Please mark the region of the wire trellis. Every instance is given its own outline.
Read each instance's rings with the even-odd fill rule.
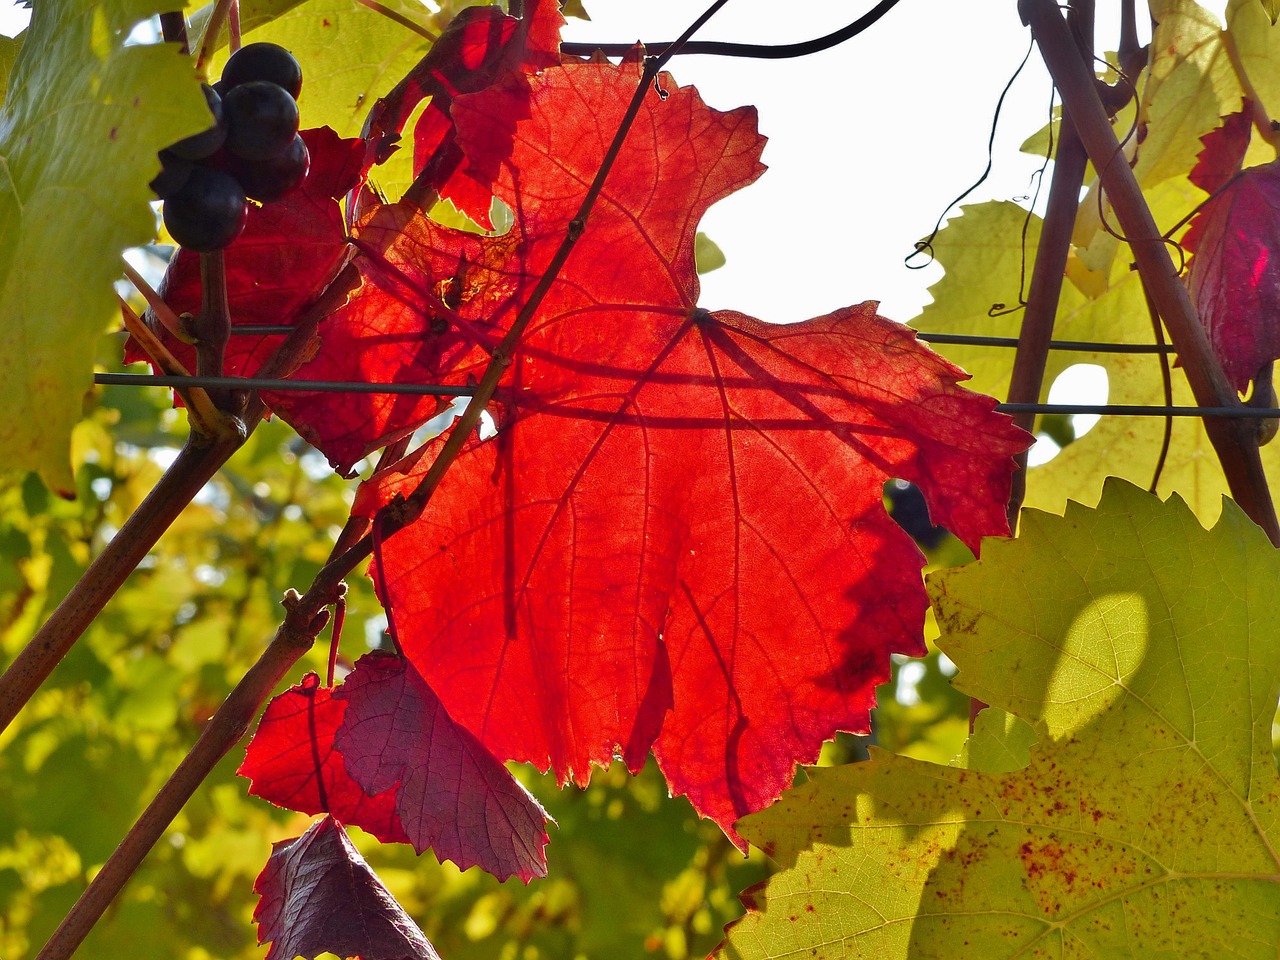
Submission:
[[[475,392],[471,386],[435,384],[382,384],[321,380],[289,380],[262,378],[183,376],[153,374],[99,373],[93,378],[96,384],[116,386],[198,387],[224,389],[343,393],[373,395],[469,396]],[[996,409],[1006,413],[1151,417],[1229,417],[1249,419],[1280,418],[1280,409],[1244,406],[1227,407],[1113,404],[999,403]],[[1126,354],[1174,354],[1172,345],[1054,340],[1049,343],[1052,349],[1073,352]],[[919,339],[928,343],[1016,348],[1017,338],[1006,337],[918,332]],[[234,328],[233,335],[282,335],[293,331],[289,326],[246,325]]]

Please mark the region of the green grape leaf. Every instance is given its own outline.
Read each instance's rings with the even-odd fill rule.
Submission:
[[[303,87],[298,101],[302,128],[329,126],[343,137],[359,137],[365,115],[376,100],[387,93],[424,55],[431,44],[404,26],[369,8],[343,0],[310,0],[281,13],[245,37],[246,42],[270,41],[285,47],[298,59],[303,71]],[[211,62],[211,76],[219,76],[230,51],[224,48]],[[402,153],[412,152],[407,145]]]
[[[1151,15],[1157,23],[1152,42],[1153,58],[1143,90],[1139,121],[1145,128],[1145,136],[1141,136],[1135,173],[1143,187],[1150,187],[1166,179],[1184,176],[1194,163],[1201,146],[1199,138],[1218,126],[1221,116],[1236,108],[1242,93],[1239,82],[1231,66],[1217,16],[1191,0],[1160,0],[1151,4]]]
[[[38,4],[9,80],[6,102],[0,112],[0,237],[0,312],[12,340],[0,361],[0,464],[37,470],[51,487],[67,495],[75,490],[68,458],[69,433],[82,412],[83,395],[90,385],[97,338],[118,311],[111,283],[120,273],[120,253],[125,247],[150,242],[156,231],[148,182],[158,170],[157,150],[208,125],[209,116],[189,61],[167,46],[124,45],[132,26],[166,6],[153,0],[111,0],[101,3]]]
[[[951,334],[978,334],[1017,338],[1023,313],[1016,309],[1024,272],[1029,277],[1040,229],[1040,218],[1030,217],[1024,260],[1022,234],[1026,211],[1012,203],[990,203],[967,207],[933,241],[934,253],[947,272],[930,290],[933,301],[911,325],[922,331]],[[1060,513],[1069,499],[1093,505],[1106,477],[1117,475],[1147,488],[1154,478],[1164,438],[1165,421],[1159,417],[1106,417],[1046,463],[1030,468],[1025,505]],[[1127,344],[1153,344],[1154,334],[1138,275],[1120,258],[1104,273],[1090,273],[1077,258],[1069,261],[1055,324],[1056,339]],[[1216,455],[1199,418],[1173,417],[1170,450],[1162,465],[1157,491],[1181,495],[1203,522],[1214,522],[1228,488]],[[1162,370],[1157,355],[1054,350],[1049,355],[1040,400],[1044,401],[1055,378],[1073,364],[1095,364],[1107,373],[1109,404],[1164,405]],[[972,374],[971,389],[998,397],[1007,397],[1015,351],[1006,347],[936,344],[934,348]],[[1147,193],[1157,223],[1174,223],[1196,206],[1191,193],[1201,193],[1184,180],[1165,182]],[[1194,405],[1194,400],[1181,369],[1171,370],[1173,404]],[[1264,467],[1270,477],[1280,478],[1280,442],[1261,448]]]
[[[1195,162],[1202,145],[1199,139],[1219,125],[1221,116],[1238,109],[1243,90],[1231,62],[1219,18],[1192,0],[1157,0],[1151,4],[1151,16],[1156,25],[1151,44],[1151,63],[1136,86],[1141,98],[1136,115],[1132,103],[1116,117],[1116,134],[1124,140],[1123,152],[1141,186],[1148,191],[1169,180],[1182,180]],[[1083,202],[1073,238],[1092,270],[1107,268],[1119,249],[1118,241],[1103,228],[1103,217],[1114,230],[1115,216],[1108,204],[1098,205],[1099,182],[1095,175]]]
[[[7,91],[8,78],[23,42],[22,36],[12,38],[0,36],[0,106],[4,103]]]
[[[736,959],[790,957],[1274,957],[1280,934],[1280,781],[1271,752],[1271,723],[1280,689],[1280,555],[1235,505],[1228,502],[1217,525],[1207,532],[1179,498],[1161,501],[1122,481],[1109,481],[1097,510],[1069,504],[1065,517],[1029,511],[1018,540],[987,540],[981,561],[929,576],[944,651],[958,666],[957,687],[1021,719],[985,716],[968,748],[968,768],[936,766],[875,751],[867,763],[820,770],[771,808],[742,820],[737,828],[781,865],[781,872],[743,897],[752,912],[730,929],[719,956]]]
[[[697,272],[703,274],[711,272],[725,265],[726,261],[725,255],[719,246],[704,233],[698,232],[695,237],[695,248],[694,252]]]
[[[1249,79],[1260,102],[1274,110],[1280,96],[1280,77],[1275,75],[1280,58],[1280,31],[1271,30],[1280,12],[1280,0],[1229,0],[1225,15],[1227,26],[1240,57],[1242,68]]]

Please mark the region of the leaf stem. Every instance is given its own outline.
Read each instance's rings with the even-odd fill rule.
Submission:
[[[1019,11],[1032,29],[1051,74],[1093,164],[1099,172],[1148,290],[1167,326],[1197,402],[1204,406],[1241,407],[1212,350],[1184,285],[1180,282],[1138,183],[1127,163],[1114,161],[1121,149],[1095,88],[1091,71],[1082,63],[1055,0],[1019,0]],[[1204,426],[1222,464],[1233,498],[1276,545],[1280,545],[1280,527],[1261,462],[1254,429],[1242,419],[1205,419]]]
[[[171,353],[160,338],[147,326],[123,297],[118,297],[124,328],[145,353],[152,364],[166,375],[190,377],[190,372],[181,361]],[[183,398],[186,403],[187,397],[185,392]]]
[[[217,0],[207,21],[200,41],[196,64],[196,75],[202,81],[208,81],[208,66],[214,52],[224,23],[227,19],[233,0]]]
[[[1246,99],[1251,106],[1251,118],[1253,125],[1259,136],[1270,144],[1275,149],[1280,150],[1280,133],[1272,126],[1272,122],[1265,105],[1261,100],[1245,69],[1234,35],[1230,29],[1223,29],[1219,35],[1233,71]]]
[[[126,277],[144,298],[159,321],[172,336],[185,344],[195,344],[195,339],[178,316],[140,273],[129,264],[127,260],[122,260],[122,270]]]
[[[426,28],[426,27],[374,0],[356,0],[363,6],[397,23],[433,43],[437,40],[439,35]]]
[[[240,20],[239,0],[231,0],[228,11],[229,50],[233,53],[239,50],[242,44]]]
[[[159,14],[163,38],[165,42],[178,44],[182,55],[189,55],[190,51],[185,14],[180,10]]]
[[[286,616],[271,643],[228,696],[201,733],[195,744],[129,831],[38,954],[36,960],[67,960],[76,950],[191,796],[220,760],[244,736],[261,705],[297,661],[310,648],[329,617],[323,607],[340,599],[341,591],[335,589],[321,601],[312,589],[304,599],[291,590],[285,595]]]
[[[200,254],[202,303],[199,315],[191,322],[191,330],[195,337],[196,375],[218,377],[223,375],[226,348],[229,343],[232,324],[227,295],[225,261],[223,250]],[[243,391],[211,390],[215,405],[224,410],[242,409],[247,398]]]

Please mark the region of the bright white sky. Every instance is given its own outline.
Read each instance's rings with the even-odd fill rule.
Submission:
[[[732,308],[775,322],[800,320],[868,299],[880,299],[884,316],[909,321],[929,299],[925,289],[941,275],[940,267],[909,271],[902,262],[949,202],[975,180],[986,164],[986,148],[995,103],[1030,42],[1012,1],[903,0],[867,32],[829,51],[793,61],[750,61],[701,56],[677,58],[670,67],[678,82],[698,85],[706,102],[720,110],[755,103],[761,132],[770,138],[763,157],[770,169],[757,183],[713,208],[701,227],[727,254],[727,266],[703,277],[703,307]],[[732,0],[701,32],[700,38],[778,44],[817,37],[843,26],[873,6],[874,0]],[[968,201],[1025,198],[1038,160],[1018,153],[1021,142],[1047,120],[1051,87],[1035,52],[1009,96],[997,132],[993,175]],[[701,6],[685,0],[585,0],[593,22],[571,21],[566,40],[612,42],[674,40]],[[1120,0],[1100,0],[1097,13],[1100,47],[1114,47]],[[0,0],[0,32],[28,13],[9,0]]]

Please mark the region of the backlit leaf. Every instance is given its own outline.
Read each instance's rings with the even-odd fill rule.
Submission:
[[[425,178],[432,188],[485,230],[493,227],[490,217],[493,172],[474,169],[479,158],[474,151],[466,158],[456,143],[451,107],[456,96],[478,92],[521,68],[536,70],[558,62],[559,29],[565,23],[554,0],[533,0],[522,19],[505,16],[497,7],[475,6],[461,9],[424,58],[370,114],[370,133],[383,142],[380,153],[396,142],[414,109],[427,97],[431,100],[418,119],[413,132],[414,174]],[[495,146],[501,155],[509,143],[517,112],[506,118],[504,137]]]
[[[1229,502],[1215,528],[1206,532],[1179,499],[1161,502],[1126,483],[1112,481],[1097,511],[1071,504],[1065,517],[1029,512],[1017,541],[989,542],[981,562],[928,578],[942,633],[939,645],[959,665],[958,688],[1020,719],[986,715],[969,746],[967,768],[943,767],[875,752],[871,762],[813,772],[813,780],[739,826],[783,868],[744,897],[752,912],[731,930],[719,956],[741,960],[797,955],[902,957],[1129,956],[1271,957],[1280,938],[1280,860],[1276,853],[1280,784],[1271,750],[1271,723],[1280,686],[1280,597],[1274,589],[1280,557],[1261,532]]]
[[[874,687],[888,676],[888,652],[918,651],[924,605],[918,585],[919,553],[883,510],[881,484],[896,475],[921,483],[937,519],[975,546],[982,531],[1001,531],[1010,455],[1026,442],[985,400],[956,387],[960,374],[866,304],[793,326],[771,326],[734,312],[699,312],[693,252],[696,222],[710,203],[757,176],[760,142],[750,110],[719,114],[663,76],[663,93],[650,95],[576,251],[552,289],[495,407],[498,439],[474,446],[450,472],[422,520],[382,544],[377,566],[407,654],[453,715],[501,757],[528,761],[580,783],[617,756],[637,770],[652,745],[672,788],[726,828],[739,815],[767,804],[837,729],[865,729]],[[511,236],[466,239],[496,258],[464,276],[458,311],[474,330],[511,315],[521,274],[536,279],[561,239],[639,78],[635,65],[567,64],[530,79],[532,115],[520,124],[496,191],[518,216]],[[419,290],[448,274],[428,258],[452,234],[428,224],[394,244]],[[485,138],[513,92],[510,85],[454,102],[461,143]],[[583,101],[595,106],[576,126],[556,104]],[[389,470],[373,504],[406,484]]]
[[[418,852],[430,846],[441,860],[452,860],[464,869],[477,864],[502,881],[515,874],[525,881],[546,875],[547,813],[470,732],[456,724],[412,665],[392,656],[371,654],[362,657],[335,696],[347,703],[346,715],[334,741],[351,775],[371,796],[394,789],[397,816]]]
[[[1222,118],[1221,124],[1212,131],[1201,138],[1203,147],[1188,177],[1192,183],[1211,195],[1227,185],[1234,176],[1240,173],[1243,160],[1248,149],[1252,127],[1252,103],[1246,97],[1240,110]]]
[[[333,696],[333,689],[322,687],[315,673],[306,675],[301,683],[272,699],[256,729],[238,773],[252,781],[249,792],[279,806],[310,814],[328,813],[344,824],[357,826],[385,842],[410,842],[395,811],[395,795],[388,791],[366,791],[348,774],[342,754],[334,747],[334,738],[346,715],[346,702]]]
[[[1277,324],[1277,312],[1280,308],[1280,160],[1264,166],[1248,169],[1205,206],[1194,222],[1187,242],[1195,248],[1187,283],[1201,322],[1233,388],[1242,394],[1263,365],[1280,357],[1280,328]]]
[[[9,75],[23,42],[23,35],[16,37],[6,37],[0,36],[0,106],[4,103],[6,95]]]
[[[259,943],[272,942],[265,960],[311,960],[324,953],[367,960],[439,960],[438,954],[355,849],[339,823],[326,816],[300,837],[274,844],[270,860],[254,885],[261,898],[253,917],[259,925]]]
[[[303,127],[330,127],[343,137],[359,137],[364,118],[378,98],[383,95],[420,59],[430,43],[381,13],[363,6],[335,0],[310,0],[288,10],[244,37],[246,42],[270,41],[285,47],[299,60],[305,81],[298,102]],[[211,62],[211,74],[218,77],[230,52],[225,49]]]

